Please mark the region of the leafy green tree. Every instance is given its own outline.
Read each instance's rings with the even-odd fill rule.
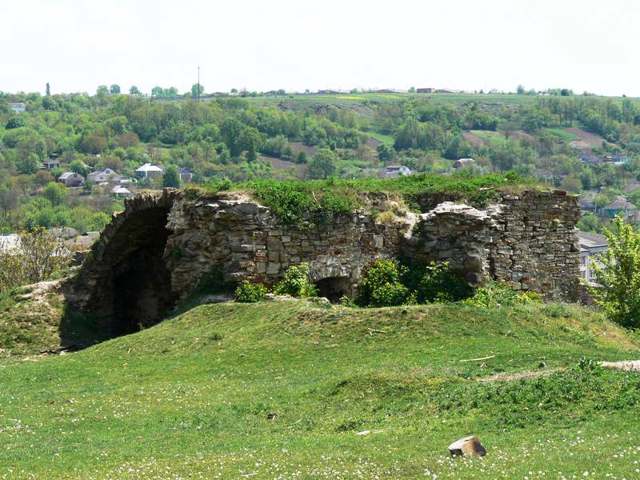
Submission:
[[[109,88],[105,85],[101,85],[97,87],[96,95],[99,97],[104,97],[108,95],[109,95]]]
[[[604,233],[608,241],[608,250],[596,261],[591,263],[598,286],[590,288],[590,290],[598,305],[602,307],[609,319],[625,327],[636,328],[640,327],[640,234],[632,225],[627,223],[620,217],[615,217],[611,229],[605,228]]]
[[[226,118],[224,121],[220,129],[220,133],[229,150],[230,155],[235,158],[239,156],[242,152],[242,146],[241,137],[244,127],[244,125],[238,120],[234,118]]]
[[[6,129],[13,129],[17,128],[24,127],[25,123],[24,119],[22,117],[18,116],[14,116],[14,117],[9,118],[5,126]]]
[[[54,182],[50,182],[44,189],[43,194],[44,198],[50,201],[53,206],[57,206],[64,203],[68,194],[67,190],[62,184]]]
[[[262,143],[262,137],[258,130],[252,127],[247,127],[242,130],[241,136],[239,140],[241,150],[246,151],[247,153],[247,161],[252,162],[257,159],[257,152],[260,147]]]
[[[379,160],[386,163],[392,161],[395,156],[395,152],[393,148],[383,143],[377,146],[377,152]]]
[[[27,155],[21,155],[18,159],[16,163],[16,167],[19,173],[24,174],[31,174],[35,173],[38,169],[40,165],[40,160],[35,153],[32,153]]]
[[[204,87],[202,84],[196,83],[197,84],[193,84],[191,88],[191,92],[192,98],[197,98],[203,95],[205,90],[204,91]]]
[[[131,86],[129,90],[129,94],[133,96],[137,96],[141,95],[141,92],[138,87],[134,85],[135,86]]]
[[[308,173],[309,178],[316,179],[324,179],[334,175],[336,171],[336,163],[337,159],[336,155],[331,149],[323,148],[318,151],[309,164]]]
[[[299,164],[303,164],[307,163],[307,156],[305,151],[299,151],[297,155],[296,154],[295,162]]]
[[[175,165],[171,165],[166,168],[163,177],[163,187],[180,188],[180,176],[177,168]]]
[[[91,154],[98,154],[104,151],[107,147],[107,140],[105,136],[100,133],[96,132],[91,132],[86,134],[85,134],[80,138],[79,147],[80,151]]]
[[[587,232],[598,232],[598,233],[602,231],[602,226],[600,220],[598,216],[592,213],[587,213],[581,217],[576,226],[579,230]]]
[[[0,293],[19,286],[47,280],[68,267],[72,259],[72,255],[61,240],[55,237],[49,232],[41,228],[28,232],[20,233],[20,248],[18,252],[6,251],[0,253]]]
[[[159,98],[163,97],[164,96],[164,92],[162,87],[158,86],[154,86],[156,87],[153,87],[151,93],[152,97]]]
[[[112,84],[109,89],[110,94],[115,95],[119,94],[121,93],[121,89],[119,85],[115,84]]]
[[[19,193],[16,189],[9,187],[10,186],[0,184],[0,211],[5,219],[9,216],[9,213],[15,209],[18,205]]]
[[[72,171],[86,177],[86,176],[89,172],[89,167],[82,161],[78,159],[75,159],[70,163],[69,168]]]

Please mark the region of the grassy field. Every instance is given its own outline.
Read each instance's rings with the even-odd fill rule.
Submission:
[[[345,478],[533,479],[544,478],[638,478],[640,375],[604,370],[583,359],[627,359],[640,357],[640,342],[634,336],[604,321],[596,312],[572,306],[532,304],[509,308],[479,308],[460,304],[371,309],[325,308],[301,300],[245,305],[233,303],[201,306],[139,333],[109,341],[83,351],[62,356],[11,358],[0,361],[0,478],[74,479]],[[478,434],[489,452],[483,460],[449,459],[446,448],[451,441],[470,433]]]
[[[326,94],[295,94],[248,97],[243,97],[250,102],[265,105],[293,101],[300,104],[309,104],[346,105],[360,104],[368,102],[377,102],[382,103],[414,98],[430,100],[437,103],[443,103],[455,105],[475,101],[488,104],[527,105],[534,103],[542,97],[531,95],[517,95],[513,93],[444,93],[422,94],[402,92],[395,93],[348,93]],[[613,97],[591,96],[591,98],[605,98],[617,102],[622,102],[623,97]],[[640,99],[625,97],[636,103],[640,103]]]

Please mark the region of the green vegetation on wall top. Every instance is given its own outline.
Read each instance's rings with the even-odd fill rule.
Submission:
[[[218,192],[227,190],[248,192],[264,205],[269,207],[284,223],[293,224],[305,219],[309,220],[322,221],[334,215],[351,213],[366,206],[364,200],[365,194],[382,193],[398,196],[417,209],[421,199],[429,196],[464,201],[477,206],[483,206],[489,201],[497,199],[501,191],[527,188],[536,189],[543,188],[534,181],[523,178],[513,172],[473,176],[462,174],[443,176],[425,174],[387,179],[371,178],[351,180],[334,179],[307,181],[289,181],[259,180],[235,184],[228,181],[211,183],[201,190],[194,189],[187,191],[198,195]]]

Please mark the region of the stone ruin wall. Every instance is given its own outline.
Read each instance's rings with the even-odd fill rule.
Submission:
[[[422,261],[447,261],[475,285],[487,279],[503,280],[518,289],[538,291],[548,296],[569,299],[576,298],[579,281],[579,258],[574,229],[580,214],[576,198],[560,191],[549,192],[527,191],[517,194],[501,194],[501,200],[482,209],[455,202],[442,202],[426,213],[405,212],[394,215],[378,215],[361,212],[335,216],[322,223],[286,226],[266,207],[241,194],[227,193],[192,199],[178,191],[166,190],[160,196],[147,194],[127,201],[125,210],[106,228],[80,272],[69,294],[71,303],[82,310],[96,310],[107,316],[115,314],[114,305],[124,296],[141,304],[128,312],[160,311],[192,292],[202,278],[214,269],[222,271],[228,281],[247,279],[273,284],[281,277],[289,266],[309,262],[312,279],[335,293],[353,294],[364,267],[377,258],[406,256]],[[398,205],[391,199],[379,194],[374,207],[379,211]],[[130,295],[129,288],[141,288],[137,295]],[[132,287],[120,287],[130,281]]]

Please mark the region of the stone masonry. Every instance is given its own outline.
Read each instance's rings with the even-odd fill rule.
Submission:
[[[459,203],[445,201],[423,214],[393,209],[394,200],[378,194],[375,203],[377,212],[388,209],[384,215],[364,212],[335,216],[317,224],[285,225],[267,208],[244,194],[228,192],[191,199],[180,191],[166,190],[159,195],[143,194],[127,201],[125,210],[105,229],[69,290],[69,303],[82,310],[96,312],[105,317],[136,315],[152,310],[147,324],[159,320],[163,310],[191,293],[203,277],[215,270],[221,272],[226,280],[235,282],[245,279],[272,284],[279,280],[289,266],[308,262],[313,281],[332,294],[353,294],[364,268],[378,257],[407,257],[422,261],[447,261],[475,285],[489,278],[504,281],[521,290],[534,290],[549,296],[573,299],[578,287],[579,269],[575,233],[579,212],[575,197],[562,192],[525,191],[517,194],[502,194],[499,201],[482,209]]]

